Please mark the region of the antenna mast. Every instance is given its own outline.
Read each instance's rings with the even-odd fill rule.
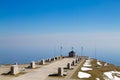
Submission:
[[[62,57],[62,51],[63,47],[61,45],[60,50],[60,54]]]
[[[81,56],[83,56],[83,45],[81,48]]]
[[[95,48],[95,60],[96,58],[96,46]]]

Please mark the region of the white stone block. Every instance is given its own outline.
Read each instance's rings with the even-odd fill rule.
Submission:
[[[12,65],[11,68],[11,74],[15,75],[19,73],[19,70],[18,65]]]
[[[33,60],[30,64],[31,69],[32,68],[33,68],[37,67],[35,66],[35,62]]]
[[[73,60],[72,65],[75,65],[75,60]]]
[[[49,57],[48,62],[51,62],[51,58],[50,59]]]
[[[45,59],[41,60],[41,64],[44,65],[45,64],[45,60],[43,60]]]
[[[61,67],[59,67],[58,70],[58,76],[63,76],[64,72],[63,68]]]
[[[68,63],[67,66],[68,69],[71,69],[71,63]]]

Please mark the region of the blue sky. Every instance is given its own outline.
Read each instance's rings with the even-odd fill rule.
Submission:
[[[86,46],[90,48],[92,46],[93,48],[96,44],[98,48],[107,48],[112,49],[110,48],[118,49],[119,45],[120,37],[119,39],[120,33],[120,1],[118,0],[1,0],[0,3],[0,47],[3,48],[13,48],[13,49],[17,47],[23,48],[24,47],[36,48],[40,47],[45,49],[46,47],[50,48],[56,45],[62,45],[79,47],[79,45],[81,45]],[[75,38],[74,40],[70,38]]]

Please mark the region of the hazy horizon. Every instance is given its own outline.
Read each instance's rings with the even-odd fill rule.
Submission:
[[[80,54],[80,50],[82,46],[84,47],[85,55],[92,55],[92,57],[94,57],[95,47],[97,50],[97,55],[101,55],[99,57],[101,60],[105,54],[105,58],[111,58],[110,61],[114,56],[113,60],[117,62],[118,63],[117,59],[119,59],[120,53],[120,9],[120,1],[116,0],[56,0],[35,0],[37,1],[31,0],[16,0],[18,1],[13,0],[13,1],[6,0],[4,1],[0,1],[0,54],[1,58],[0,62],[5,62],[1,60],[7,59],[11,59],[15,55],[22,55],[23,59],[24,59],[23,55],[33,55],[32,53],[36,53],[35,55],[47,55],[49,51],[53,54],[50,55],[58,55],[60,46],[62,46],[64,50],[63,54],[67,54],[71,49],[72,46],[76,52]],[[8,58],[7,55],[12,55],[11,58]],[[114,59],[116,56],[118,58]],[[29,52],[27,53],[24,52]]]

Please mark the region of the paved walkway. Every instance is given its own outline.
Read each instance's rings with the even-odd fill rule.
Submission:
[[[50,73],[57,73],[58,66],[59,67],[66,67],[68,62],[72,62],[74,58],[66,58],[61,60],[48,64],[50,65],[42,66],[41,68],[33,70],[33,71],[20,76],[13,79],[10,80],[45,80],[48,76]]]
[[[65,78],[59,77],[49,77],[45,79],[47,80],[81,80],[79,79],[71,79],[71,78],[76,70],[80,67],[80,66],[85,60],[86,59],[82,59],[76,66],[72,66],[73,70],[67,70],[67,76],[63,77]]]

